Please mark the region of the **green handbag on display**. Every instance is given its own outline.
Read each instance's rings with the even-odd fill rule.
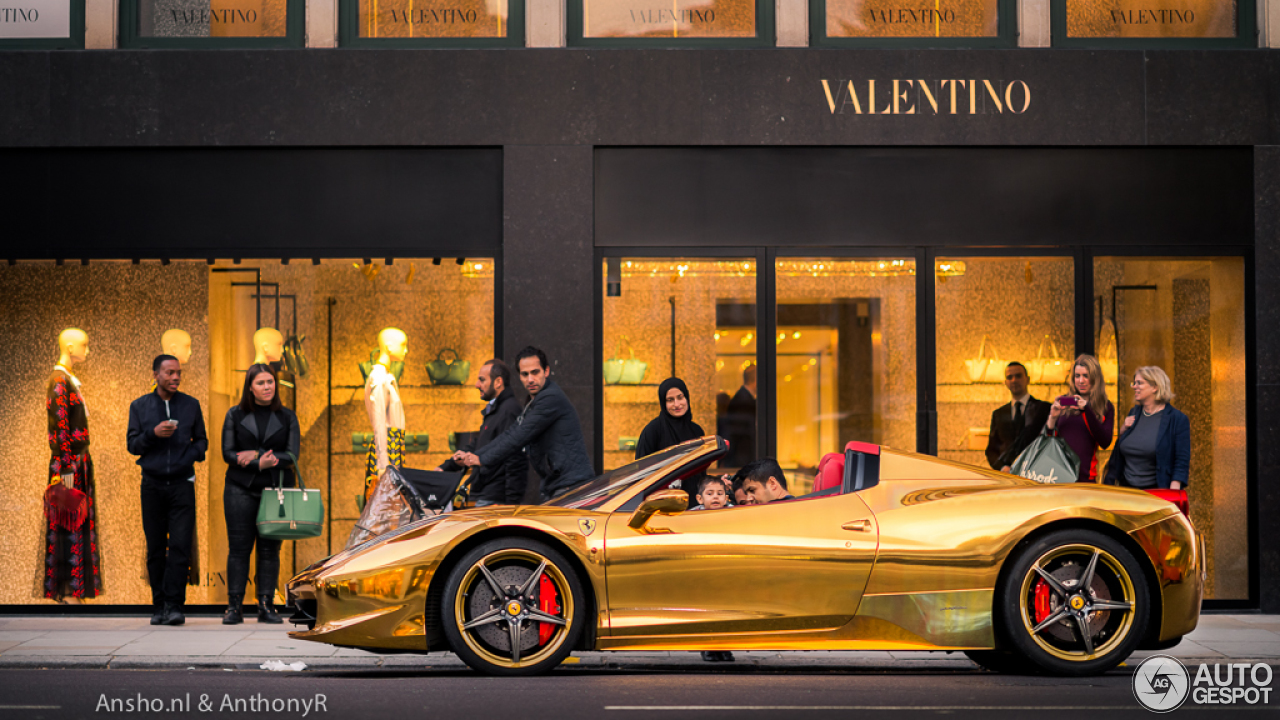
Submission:
[[[280,456],[291,461],[298,481],[298,488],[287,488],[283,486],[284,469],[280,468],[276,488],[266,488],[261,495],[256,524],[259,537],[276,540],[294,540],[321,536],[324,523],[324,509],[320,491],[305,489],[296,457],[291,453],[285,453]]]
[[[634,350],[628,342],[627,347],[630,354],[630,359],[623,359],[616,356],[618,350],[615,350],[615,357],[604,361],[604,378],[606,384],[638,385],[642,383],[647,370],[647,363],[635,358]],[[626,341],[625,336],[621,341]]]
[[[620,436],[618,439],[618,451],[622,452],[625,451],[634,451],[638,442],[638,436]]]
[[[450,348],[444,348],[437,354],[437,359],[427,363],[426,368],[428,375],[433,385],[464,385],[469,377],[470,361],[459,359],[457,352]],[[445,353],[452,353],[453,359],[447,363],[442,359]]]
[[[375,349],[370,352],[369,361],[358,363],[362,378],[362,383],[367,380],[378,357],[378,350]],[[388,370],[398,383],[403,373],[405,365],[403,361],[392,361]]]

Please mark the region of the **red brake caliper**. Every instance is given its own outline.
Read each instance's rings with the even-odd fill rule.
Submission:
[[[1049,617],[1051,613],[1050,598],[1050,588],[1046,581],[1041,578],[1038,581],[1034,589],[1034,617],[1037,625]]]
[[[539,581],[539,608],[542,612],[555,616],[559,616],[561,609],[558,600],[558,594],[554,585],[544,572]],[[548,623],[539,623],[539,644],[545,644],[552,637],[556,626]]]

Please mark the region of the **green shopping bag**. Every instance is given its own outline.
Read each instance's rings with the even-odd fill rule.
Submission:
[[[1015,459],[1011,467],[1012,474],[1046,484],[1071,483],[1077,482],[1080,459],[1061,437],[1042,433]]]
[[[258,535],[264,538],[278,540],[292,540],[316,537],[322,534],[324,519],[324,509],[320,491],[305,489],[296,457],[289,453],[283,453],[281,457],[291,460],[298,483],[298,488],[283,488],[284,468],[279,469],[277,487],[265,489],[262,493],[256,522]]]

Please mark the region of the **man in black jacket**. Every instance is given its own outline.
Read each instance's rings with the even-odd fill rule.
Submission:
[[[515,424],[486,446],[462,457],[462,464],[470,466],[497,467],[512,455],[526,448],[533,468],[541,478],[541,494],[544,502],[592,479],[595,475],[585,445],[576,411],[555,382],[549,379],[549,367],[545,352],[533,347],[527,347],[517,355],[517,366],[522,382],[531,397]]]
[[[1011,401],[995,410],[992,414],[986,457],[992,469],[1008,472],[1017,456],[1031,443],[1044,427],[1049,415],[1051,403],[1033,398],[1028,391],[1028,377],[1026,369],[1021,363],[1015,361],[1008,364],[1005,369],[1005,385],[1011,395]]]
[[[154,391],[135,400],[130,404],[127,434],[127,451],[137,456],[142,475],[141,494],[142,518],[147,550],[146,560],[154,608],[151,625],[182,625],[185,621],[183,610],[196,514],[194,486],[195,476],[194,463],[204,461],[208,444],[201,408],[197,400],[178,391],[181,379],[181,365],[172,355],[158,355],[152,363],[157,386]]]
[[[521,413],[521,408],[510,387],[510,370],[500,359],[491,359],[480,368],[476,385],[481,394],[481,399],[489,402],[481,412],[484,418],[482,426],[471,442],[461,448],[437,469],[453,473],[464,468],[459,461],[467,455],[485,447],[516,423]],[[519,504],[524,494],[527,481],[527,458],[523,452],[514,452],[495,466],[474,469],[469,491],[477,507],[499,504]]]

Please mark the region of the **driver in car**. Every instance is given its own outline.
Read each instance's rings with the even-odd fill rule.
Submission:
[[[774,458],[762,458],[747,464],[735,476],[736,488],[740,487],[744,494],[756,504],[786,501],[796,499],[787,491],[787,482],[783,472]]]

